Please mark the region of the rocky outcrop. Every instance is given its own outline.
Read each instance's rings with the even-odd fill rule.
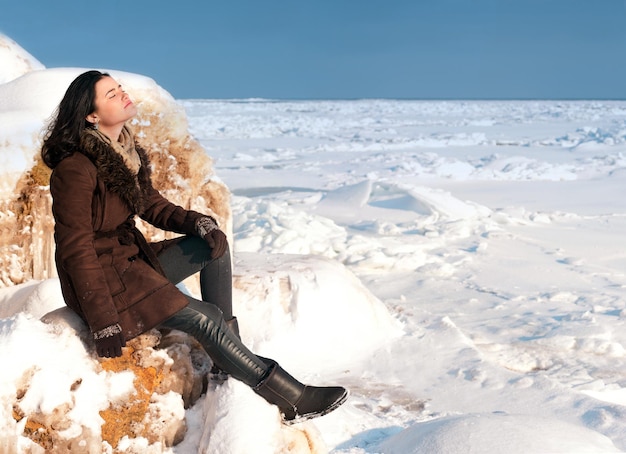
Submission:
[[[154,329],[130,341],[119,358],[99,358],[94,366],[96,373],[122,377],[126,374],[132,376],[132,392],[124,394],[123,398],[110,402],[108,407],[99,412],[102,422],[101,426],[95,429],[87,424],[77,427],[76,418],[72,416],[73,406],[85,385],[80,378],[72,383],[69,390],[59,390],[76,396],[53,409],[45,408],[27,413],[21,408],[21,401],[28,392],[32,377],[24,376],[13,406],[13,418],[23,426],[23,435],[44,449],[46,453],[65,453],[124,452],[118,449],[121,440],[143,439],[153,447],[160,446],[162,450],[175,445],[182,441],[186,433],[185,410],[194,404],[206,390],[208,371],[211,365],[211,360],[194,338],[178,331],[161,331]],[[60,308],[43,317],[44,321],[60,329],[72,331],[83,340],[87,348],[92,347],[88,330],[69,308]]]

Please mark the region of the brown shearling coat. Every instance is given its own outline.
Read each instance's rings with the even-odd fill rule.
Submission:
[[[126,339],[130,339],[156,326],[187,305],[187,300],[184,294],[164,276],[156,258],[156,252],[166,246],[168,242],[148,244],[134,224],[135,214],[160,229],[185,234],[195,234],[195,222],[202,214],[182,208],[166,200],[152,185],[150,179],[150,166],[146,152],[137,146],[142,165],[136,178],[126,166],[121,156],[105,143],[90,135],[85,135],[80,150],[62,160],[53,170],[50,183],[55,223],[56,265],[65,302],[86,321],[93,333],[119,322]]]

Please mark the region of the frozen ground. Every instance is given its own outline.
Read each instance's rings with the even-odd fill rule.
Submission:
[[[397,452],[423,452],[435,437],[441,452],[459,452],[447,442],[476,446],[475,452],[501,452],[498,441],[524,437],[523,451],[563,452],[625,449],[624,328],[626,250],[623,246],[626,206],[623,195],[626,159],[626,102],[419,102],[383,100],[285,102],[184,100],[193,132],[214,159],[217,171],[234,193],[236,252],[320,254],[345,264],[404,326],[405,334],[384,350],[375,352],[346,378],[354,392],[350,403],[336,415],[319,421],[336,452],[392,452],[397,439]],[[357,314],[337,322],[358,325]],[[463,433],[463,427],[476,425],[482,429]],[[580,438],[570,435],[577,425]]]

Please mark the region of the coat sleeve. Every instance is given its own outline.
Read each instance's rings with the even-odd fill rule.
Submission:
[[[163,230],[185,234],[192,234],[197,235],[195,228],[195,224],[198,218],[206,216],[198,212],[191,210],[187,210],[182,207],[171,202],[164,197],[149,183],[148,187],[144,189],[147,195],[146,206],[144,211],[140,217],[151,224]]]
[[[116,309],[94,246],[94,233],[92,225],[92,201],[97,182],[95,168],[88,159],[78,154],[65,159],[54,169],[50,183],[50,190],[53,200],[52,210],[55,221],[55,236],[57,264],[69,278],[73,291],[92,332],[94,332],[119,322],[118,314]]]

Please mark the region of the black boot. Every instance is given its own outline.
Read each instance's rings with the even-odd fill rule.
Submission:
[[[324,415],[338,408],[348,398],[348,391],[342,387],[320,387],[305,385],[301,383],[289,374],[274,361],[266,358],[260,358],[267,364],[271,364],[269,373],[258,385],[253,388],[256,393],[272,404],[276,405],[280,410],[286,423],[296,423]]]
[[[214,363],[211,368],[209,372],[209,377],[210,381],[216,384],[221,384],[225,382],[228,378],[229,374],[221,369]],[[225,323],[231,331],[235,334],[237,338],[240,338],[239,328],[237,319],[238,318],[234,317],[229,320],[225,321]]]

